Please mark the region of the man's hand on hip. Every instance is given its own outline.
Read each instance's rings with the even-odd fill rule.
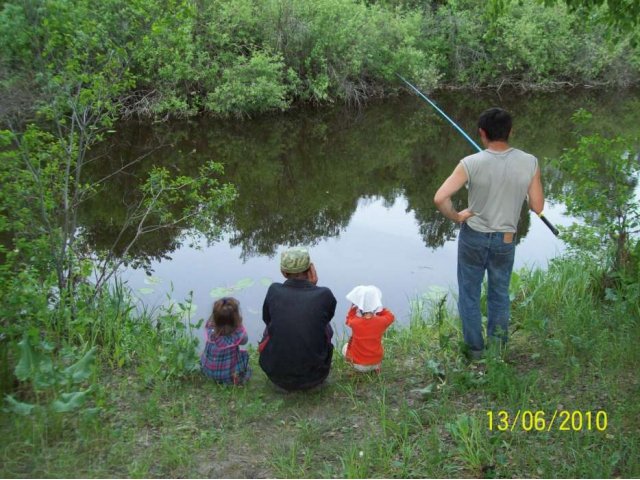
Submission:
[[[461,224],[467,221],[467,220],[475,215],[469,208],[467,208],[457,213],[457,217],[456,221]]]

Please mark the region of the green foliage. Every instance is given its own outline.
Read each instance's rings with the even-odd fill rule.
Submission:
[[[21,65],[25,67],[28,62],[34,61],[34,55],[30,48],[30,30],[28,14],[23,5],[8,3],[6,3],[0,13],[0,43],[3,47],[3,54],[0,60],[3,69],[8,69],[15,68]]]
[[[640,4],[633,0],[562,0],[573,10],[579,10],[584,9],[588,11],[602,7],[606,7],[606,20],[610,23],[624,30],[630,30],[636,27],[640,22]],[[544,0],[545,5],[552,5],[558,3],[558,0]]]
[[[222,166],[214,162],[203,163],[193,176],[174,175],[165,168],[151,169],[145,182],[140,186],[141,194],[129,206],[121,229],[134,228],[133,238],[118,238],[119,243],[106,250],[89,252],[85,250],[82,234],[77,228],[77,216],[81,204],[104,186],[100,183],[82,181],[82,166],[86,161],[88,145],[79,140],[69,143],[31,124],[22,135],[2,132],[3,143],[13,141],[17,148],[0,150],[0,177],[7,185],[0,196],[5,207],[3,228],[14,233],[14,241],[25,248],[17,251],[22,259],[32,253],[37,254],[29,263],[43,271],[52,270],[56,272],[60,297],[66,292],[75,293],[79,281],[91,274],[91,264],[86,263],[91,256],[99,273],[93,290],[97,293],[110,278],[138,239],[148,233],[175,225],[192,226],[212,240],[220,231],[213,220],[215,214],[235,198],[235,190],[230,184],[220,184],[218,178],[222,172]],[[113,263],[116,248],[121,254],[120,262]],[[37,250],[46,245],[45,252]]]
[[[89,248],[78,218],[82,205],[100,191],[113,172],[98,180],[86,177],[86,166],[105,158],[96,148],[112,130],[113,121],[124,111],[124,97],[133,85],[128,48],[136,38],[121,34],[111,36],[108,30],[124,20],[114,10],[118,2],[107,2],[98,6],[83,0],[3,4],[1,16],[14,19],[0,29],[0,43],[11,44],[12,28],[25,30],[27,37],[20,37],[0,66],[2,94],[9,97],[25,85],[13,82],[13,74],[29,75],[35,99],[21,118],[8,109],[4,117],[11,130],[0,130],[0,232],[7,236],[10,248],[1,247],[0,286],[9,293],[0,300],[0,350],[4,361],[1,384],[3,393],[14,391],[8,364],[16,364],[15,377],[30,384],[34,396],[47,401],[44,409],[13,396],[8,400],[14,411],[27,414],[47,411],[65,413],[79,409],[92,390],[72,390],[85,380],[86,370],[93,357],[85,357],[62,371],[60,352],[18,341],[27,332],[33,339],[39,331],[66,352],[88,345],[103,347],[102,357],[108,365],[121,366],[139,361],[137,335],[144,334],[150,340],[146,358],[155,360],[150,378],[170,379],[194,371],[194,338],[187,332],[179,331],[182,316],[168,311],[161,319],[166,328],[154,329],[156,318],[132,319],[132,303],[123,299],[124,291],[110,293],[106,287],[139,239],[150,232],[173,227],[192,228],[212,240],[221,232],[214,216],[236,196],[233,186],[219,182],[223,166],[210,160],[202,163],[192,176],[180,175],[161,167],[150,170],[137,195],[132,196],[115,242],[104,249]],[[168,28],[160,21],[157,34],[163,36]],[[21,352],[17,360],[12,352],[17,344]],[[161,74],[173,78],[176,73],[160,70]],[[129,6],[134,10],[142,5],[134,3]],[[39,124],[29,119],[35,113]],[[132,14],[133,23],[141,17]],[[190,79],[191,71],[182,76]],[[132,237],[123,233],[133,230]]]
[[[607,20],[612,12],[624,23],[634,12],[620,3],[586,10],[553,1],[502,1],[458,0],[424,5],[419,2],[399,1],[362,2],[354,0],[242,0],[205,2],[141,0],[108,0],[97,4],[82,0],[53,3],[5,1],[0,12],[0,46],[5,54],[1,60],[0,77],[5,116],[20,115],[38,105],[50,105],[57,97],[58,111],[78,90],[85,92],[74,101],[109,111],[115,98],[122,113],[158,116],[190,116],[205,110],[221,116],[242,115],[288,108],[294,101],[329,102],[339,99],[357,103],[371,96],[398,90],[397,71],[427,90],[443,85],[480,87],[516,84],[526,88],[576,84],[630,85],[638,82],[640,61],[634,29],[618,30]]]
[[[640,168],[635,153],[638,140],[621,136],[605,137],[599,133],[591,130],[592,114],[580,109],[573,118],[577,126],[576,137],[576,146],[567,151],[553,164],[566,175],[567,180],[561,197],[569,213],[585,220],[585,224],[573,226],[566,238],[575,245],[584,247],[593,245],[598,241],[604,249],[611,248],[614,253],[613,270],[623,270],[629,262],[629,251],[634,241],[633,236],[640,225],[640,204],[635,196]]]
[[[222,115],[234,114],[238,116],[275,109],[284,110],[289,106],[291,98],[289,92],[293,89],[293,85],[298,79],[292,70],[286,71],[281,56],[268,54],[263,52],[254,52],[249,58],[239,57],[234,65],[224,69],[221,83],[209,94],[205,105],[207,109]]]
[[[79,359],[72,364],[64,368],[54,363],[51,354],[53,346],[43,341],[36,347],[29,336],[25,334],[22,340],[18,343],[19,351],[19,360],[15,368],[15,375],[18,380],[29,385],[31,397],[37,403],[33,404],[17,400],[11,395],[6,396],[9,411],[22,415],[31,415],[34,411],[42,409],[59,413],[70,413],[78,410],[83,406],[89,395],[93,390],[92,385],[83,390],[67,391],[71,389],[76,389],[87,382],[91,376],[96,352],[95,348],[91,348]]]
[[[149,109],[152,114],[171,114],[175,116],[193,115],[202,106],[194,93],[201,89],[201,84],[215,71],[207,52],[199,49],[199,45],[194,40],[196,25],[196,9],[193,2],[175,0],[169,2],[164,6],[159,3],[140,2],[130,6],[118,5],[132,12],[134,20],[134,34],[138,41],[132,40],[128,47],[137,76],[137,87],[145,92],[150,92],[150,98],[145,96],[138,108],[142,110]],[[151,12],[146,11],[151,7]]]
[[[0,132],[6,146],[0,153],[0,178],[5,186],[0,194],[0,199],[4,208],[2,213],[4,230],[11,232],[21,232],[13,239],[17,243],[16,260],[30,258],[29,264],[33,267],[56,272],[60,287],[64,288],[64,258],[66,253],[60,249],[60,244],[63,240],[63,224],[65,220],[65,207],[69,202],[65,189],[66,184],[64,179],[67,166],[64,161],[68,157],[62,145],[58,143],[53,135],[31,125],[20,137],[20,149],[11,148],[9,144],[18,141],[18,137],[7,131]],[[44,255],[38,255],[38,250],[44,246]]]
[[[60,121],[71,109],[86,117],[69,118],[66,125],[61,125],[62,129],[87,121],[87,117],[104,112],[101,121],[107,121],[115,114],[113,100],[122,95],[133,86],[126,65],[126,51],[110,37],[104,20],[90,2],[81,0],[59,2],[4,2],[1,14],[3,27],[0,31],[0,47],[9,54],[0,73],[2,96],[12,103],[12,95],[25,96],[24,89],[32,89],[28,94],[28,104],[22,118],[29,118],[39,107],[49,120]],[[94,135],[98,133],[78,131],[77,135]],[[3,112],[12,120],[9,112]]]
[[[198,352],[199,340],[197,333],[203,324],[202,320],[192,324],[191,319],[192,304],[190,298],[186,301],[179,303],[171,303],[153,315],[143,315],[141,326],[141,333],[148,336],[148,340],[142,343],[137,341],[134,347],[138,356],[136,364],[141,376],[146,383],[160,382],[181,380],[190,375],[200,371]]]
[[[456,453],[462,461],[466,463],[472,471],[478,475],[485,469],[494,465],[494,448],[487,437],[485,426],[475,417],[470,416],[466,414],[461,414],[452,422],[446,424],[446,428],[452,436],[456,447]]]
[[[417,48],[417,40],[421,34],[421,15],[418,11],[408,13],[386,9],[375,5],[367,5],[354,1],[323,0],[315,2],[300,0],[265,1],[259,24],[261,32],[260,38],[273,50],[281,53],[285,64],[295,72],[299,79],[295,93],[299,98],[316,102],[330,101],[337,98],[358,102],[389,84],[394,85],[396,81],[395,72],[402,71],[424,86],[432,87],[437,82],[437,72],[432,68],[429,54]]]
[[[142,197],[137,209],[131,217],[134,223],[138,225],[138,230],[141,235],[150,230],[154,230],[176,224],[185,225],[190,224],[206,235],[213,236],[219,233],[218,227],[212,220],[212,216],[235,198],[235,188],[229,184],[220,184],[218,177],[224,172],[221,164],[210,160],[199,167],[196,176],[174,175],[167,169],[163,167],[154,167],[150,172],[147,180],[141,187]],[[148,225],[146,220],[151,216],[155,221]]]
[[[527,88],[541,88],[567,84],[612,84],[627,85],[638,75],[638,50],[629,45],[634,33],[612,33],[596,14],[586,17],[577,12],[570,11],[562,4],[545,6],[535,1],[521,1],[491,2],[488,6],[483,2],[467,0],[449,2],[426,20],[433,35],[425,39],[426,45],[438,52],[443,62],[438,65],[445,74],[445,82],[461,85],[482,86],[487,85],[500,86],[514,84]]]
[[[491,42],[493,51],[492,57],[502,61],[499,65],[509,74],[523,75],[522,81],[531,84],[543,84],[547,81],[569,77],[564,70],[574,60],[573,51],[575,45],[573,37],[576,33],[572,28],[571,21],[565,10],[559,7],[553,8],[544,8],[532,3],[517,7],[515,5],[507,14],[499,17],[493,26]]]

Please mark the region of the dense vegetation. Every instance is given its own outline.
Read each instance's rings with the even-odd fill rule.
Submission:
[[[444,309],[445,300],[431,296],[415,300],[412,326],[389,336],[388,363],[381,377],[353,377],[339,359],[330,385],[316,394],[284,396],[270,390],[259,373],[245,389],[224,389],[202,381],[197,372],[197,343],[190,330],[199,327],[188,299],[153,311],[138,311],[116,272],[140,238],[160,230],[193,228],[212,240],[220,231],[217,221],[238,192],[223,180],[223,165],[200,158],[193,176],[155,166],[146,172],[118,219],[104,218],[105,226],[116,228],[114,243],[98,245],[81,223],[82,214],[110,177],[132,165],[120,165],[97,178],[86,174],[90,166],[106,161],[105,144],[122,115],[189,116],[203,111],[223,117],[286,109],[295,102],[358,101],[397,90],[396,71],[429,89],[441,86],[550,88],[567,84],[626,86],[639,81],[640,63],[636,33],[601,22],[612,14],[604,6],[569,10],[561,2],[491,2],[455,0],[433,2],[322,0],[167,1],[15,1],[0,2],[0,114],[8,129],[0,132],[0,392],[2,396],[0,467],[1,476],[463,476],[638,476],[638,381],[632,368],[638,363],[640,264],[637,139],[600,132],[585,111],[576,114],[576,142],[553,166],[573,179],[562,191],[568,209],[586,222],[565,232],[573,255],[555,262],[548,271],[519,272],[513,279],[514,321],[513,349],[504,357],[490,357],[485,364],[468,366],[457,349],[457,319]],[[502,409],[607,411],[608,427],[600,430],[497,433],[486,426],[487,412]]]
[[[399,89],[396,71],[427,90],[439,87],[499,87],[513,84],[524,88],[551,88],[569,85],[627,86],[640,80],[640,56],[635,29],[620,30],[603,21],[610,13],[605,6],[568,10],[562,2],[510,1],[451,0],[446,2],[364,2],[356,0],[235,0],[231,1],[149,0],[91,2],[87,0],[43,1],[12,0],[3,2],[0,14],[0,80],[4,113],[22,113],[32,105],[47,103],[79,87],[102,88],[107,99],[118,100],[124,114],[189,116],[201,112],[225,116],[286,109],[296,102],[361,101],[372,95],[391,94]]]

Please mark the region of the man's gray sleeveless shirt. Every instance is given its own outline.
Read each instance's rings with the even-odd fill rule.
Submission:
[[[510,148],[503,152],[496,152],[489,150],[484,150],[476,154],[465,157],[461,161],[468,178],[468,199],[469,207],[476,215],[467,220],[467,224],[473,229],[480,232],[516,232],[517,225],[523,202],[527,194],[529,186],[538,166],[537,158],[532,155],[514,148]]]

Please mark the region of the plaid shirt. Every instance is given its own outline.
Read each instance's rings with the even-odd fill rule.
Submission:
[[[203,352],[201,356],[201,362],[203,373],[220,383],[232,384],[243,383],[250,377],[251,373],[248,363],[248,351],[240,350],[239,346],[248,343],[248,336],[245,328],[242,326],[229,335],[223,336],[217,336],[212,328],[206,328],[206,344]]]

